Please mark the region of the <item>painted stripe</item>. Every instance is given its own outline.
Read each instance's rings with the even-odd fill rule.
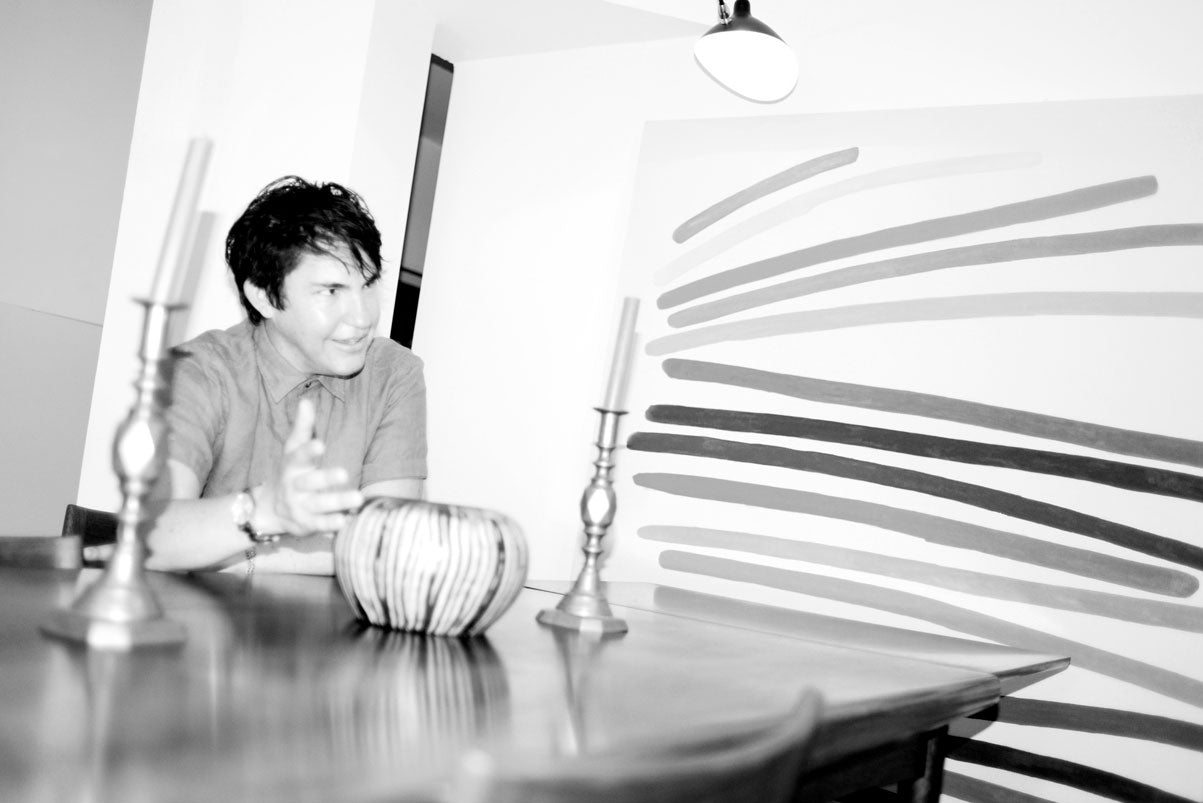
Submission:
[[[951,738],[948,759],[997,768],[1064,785],[1106,798],[1122,801],[1141,801],[1145,803],[1196,803],[1189,799],[1108,771],[1061,759],[1040,755],[1027,751],[977,740],[960,741]]]
[[[1203,725],[1170,718],[1117,709],[1027,698],[1003,697],[997,706],[970,716],[973,718],[1026,726],[1102,734],[1162,743],[1203,752]]]
[[[803,216],[822,204],[861,192],[888,186],[925,180],[1031,167],[1041,163],[1041,155],[1034,153],[1006,153],[927,161],[878,170],[829,184],[784,202],[730,227],[675,258],[654,273],[653,279],[656,286],[662,286],[735,246],[778,226]]]
[[[1030,292],[989,294],[913,299],[791,312],[708,326],[654,339],[646,345],[646,354],[657,356],[708,345],[883,324],[960,320],[1003,317],[1066,316],[1161,317],[1203,319],[1203,293],[1171,292]]]
[[[1156,601],[1146,601],[1120,595],[1016,579],[851,549],[751,533],[682,526],[645,526],[638,529],[639,538],[682,546],[731,550],[768,557],[800,561],[880,575],[979,596],[1077,612],[1087,611],[1091,614],[1140,624],[1161,626],[1188,632],[1203,633],[1203,608]]]
[[[1203,224],[1170,224],[1011,240],[973,245],[900,257],[834,270],[815,276],[804,277],[697,305],[670,315],[667,323],[675,328],[707,322],[721,317],[783,301],[834,289],[957,267],[996,264],[1025,260],[1094,254],[1147,248],[1203,245]]]
[[[1074,666],[1114,678],[1195,706],[1203,706],[1203,681],[1085,644],[916,594],[826,576],[674,550],[664,550],[660,556],[660,566],[669,570],[752,584],[871,608],[932,623],[965,634],[1004,644],[1023,644],[1026,649],[1071,657]]]
[[[663,293],[656,302],[660,309],[670,308],[710,294],[813,265],[899,246],[915,244],[1030,222],[1051,219],[1118,204],[1156,194],[1158,187],[1156,176],[1141,176],[1076,189],[1066,192],[956,215],[925,220],[831,241],[725,270]]]
[[[636,432],[629,438],[628,447],[633,450],[701,457],[818,473],[921,493],[962,503],[1091,538],[1196,569],[1203,569],[1203,548],[1146,531],[1019,495],[926,473],[823,453],[794,450],[781,447],[678,434]]]
[[[936,395],[790,375],[731,365],[673,358],[664,361],[663,369],[670,378],[720,384],[758,390],[812,401],[957,422],[1002,431],[1063,442],[1116,453],[1203,467],[1203,443],[1196,441],[1113,427]]]
[[[854,163],[859,158],[859,149],[854,147],[827,154],[800,163],[751,185],[721,200],[685,221],[674,230],[672,237],[675,242],[682,243],[732,213],[764,197],[822,173]]]
[[[672,495],[736,504],[855,522],[906,535],[932,543],[1028,563],[1143,591],[1178,597],[1189,597],[1199,588],[1199,582],[1193,575],[1174,569],[1152,565],[938,516],[864,501],[831,496],[793,489],[698,476],[667,473],[638,473],[632,478],[636,485]]]
[[[823,420],[772,414],[670,405],[655,405],[647,409],[646,418],[651,422],[738,432],[773,435],[844,444],[936,459],[1041,473],[1103,484],[1118,488],[1203,502],[1203,477],[1184,473],[1077,455],[957,439]]]
[[[958,773],[945,771],[943,775],[942,791],[944,796],[971,803],[1053,803],[1050,800],[1032,795],[1010,788]]]

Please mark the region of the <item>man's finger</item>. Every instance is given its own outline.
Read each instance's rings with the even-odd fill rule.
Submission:
[[[284,448],[287,453],[314,439],[314,426],[316,418],[316,414],[312,399],[303,396],[298,403],[293,426]]]
[[[314,517],[312,524],[315,533],[328,533],[332,534],[342,529],[349,517],[346,513],[332,513],[321,516]]]
[[[342,490],[346,488],[349,479],[346,471],[338,467],[326,469],[312,469],[296,475],[291,484],[294,490],[311,493],[332,490]]]
[[[292,449],[286,449],[284,456],[286,471],[290,470],[294,473],[298,470],[310,471],[316,467],[325,451],[325,445],[321,440],[313,439],[301,443]]]
[[[315,513],[320,514],[356,511],[363,505],[364,498],[361,492],[357,490],[346,490],[336,492],[324,493],[315,495],[309,508]]]

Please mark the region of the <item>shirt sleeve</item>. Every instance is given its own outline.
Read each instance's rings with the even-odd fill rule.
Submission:
[[[214,465],[216,445],[219,441],[225,396],[221,384],[204,366],[203,354],[177,351],[173,368],[171,401],[168,410],[169,431],[168,438],[168,457],[190,467],[204,488]]]
[[[410,352],[404,351],[386,368],[384,400],[385,405],[380,422],[368,446],[360,482],[364,486],[377,482],[401,479],[423,479],[427,477],[426,388],[422,361]]]

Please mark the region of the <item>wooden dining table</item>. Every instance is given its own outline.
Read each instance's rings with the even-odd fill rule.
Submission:
[[[596,754],[631,755],[701,732],[748,732],[787,713],[803,689],[816,689],[824,699],[820,724],[797,799],[824,800],[889,783],[913,798],[938,797],[942,733],[951,721],[993,705],[1005,688],[1064,669],[1066,658],[915,633],[909,654],[904,633],[851,627],[841,640],[832,622],[778,621],[758,609],[716,606],[704,596],[647,584],[613,584],[609,590],[616,614],[628,621],[628,633],[607,637],[549,628],[534,621],[538,611],[556,604],[563,584],[533,582],[484,636],[467,640],[386,631],[357,621],[332,577],[149,573],[149,580],[168,617],[184,625],[188,636],[181,645],[118,651],[91,648],[45,636],[38,626],[96,576],[94,571],[0,569],[0,801],[332,801],[437,799],[450,787],[470,751],[555,762]]]

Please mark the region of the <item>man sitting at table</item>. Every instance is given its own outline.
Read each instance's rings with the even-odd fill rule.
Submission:
[[[180,346],[174,370],[167,466],[171,496],[148,539],[148,568],[179,570],[247,565],[245,570],[332,574],[331,535],[370,496],[422,497],[426,473],[425,390],[422,361],[399,343],[373,335],[380,314],[381,236],[361,197],[336,183],[316,184],[288,176],[265,187],[230,229],[225,256],[248,318],[226,331],[209,331]]]

